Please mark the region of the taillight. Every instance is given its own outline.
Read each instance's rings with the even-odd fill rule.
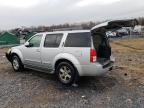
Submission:
[[[96,59],[97,56],[97,54],[96,50],[92,49],[90,49],[90,62],[96,62],[97,57]]]

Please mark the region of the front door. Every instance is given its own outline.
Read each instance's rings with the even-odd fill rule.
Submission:
[[[31,38],[28,42],[29,42],[29,46],[26,47],[25,45],[23,52],[24,58],[24,65],[31,67],[41,67],[41,48],[40,50],[41,43],[42,35],[35,35],[35,36]]]

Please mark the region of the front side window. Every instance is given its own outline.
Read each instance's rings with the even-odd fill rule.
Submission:
[[[40,47],[41,39],[42,39],[42,35],[37,35],[35,36],[29,40],[29,45],[30,43],[31,47]]]
[[[45,47],[59,47],[63,34],[47,34],[45,39],[44,46]]]
[[[90,47],[91,43],[91,37],[90,39],[91,35],[90,32],[83,32],[79,33],[69,33],[66,40],[65,47]]]

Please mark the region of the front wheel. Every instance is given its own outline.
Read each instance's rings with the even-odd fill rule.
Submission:
[[[12,58],[12,66],[15,72],[16,71],[21,71],[23,69],[23,65],[22,65],[21,61],[18,56],[14,55]]]
[[[70,84],[74,83],[75,79],[76,71],[72,64],[71,64],[67,62],[62,62],[57,66],[56,70],[56,74],[58,79],[62,84],[67,85],[72,85]]]

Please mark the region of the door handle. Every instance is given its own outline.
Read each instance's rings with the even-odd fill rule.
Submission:
[[[40,52],[40,49],[36,49],[36,52]]]

